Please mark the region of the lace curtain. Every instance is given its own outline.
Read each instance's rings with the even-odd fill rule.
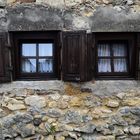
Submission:
[[[26,59],[22,61],[22,72],[32,73],[36,72],[36,59]]]
[[[39,62],[39,72],[48,72],[49,73],[53,71],[53,65],[51,64],[53,64],[51,59],[40,59]]]
[[[117,72],[127,72],[127,63],[126,59],[122,59],[124,58],[120,59],[114,59],[114,71]],[[127,52],[125,44],[113,44],[113,55],[116,56],[121,56],[126,57],[127,56]]]
[[[99,44],[98,47],[98,57],[109,57],[107,58],[109,59],[105,58],[100,58],[98,61],[98,71],[101,72],[109,72],[113,71],[111,69],[111,58],[109,58],[110,55],[111,57],[111,53],[110,44]],[[121,59],[115,58],[113,60],[114,68],[114,72],[127,72],[127,62],[125,58],[119,58]],[[111,45],[113,53],[114,58],[116,56],[122,57],[120,56],[124,57],[127,56],[127,53],[125,44],[115,44]]]

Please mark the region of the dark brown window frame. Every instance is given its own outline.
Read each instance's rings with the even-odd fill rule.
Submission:
[[[12,54],[13,72],[13,80],[45,80],[60,79],[60,59],[61,47],[58,42],[59,38],[59,35],[60,31],[46,31],[41,32],[37,31],[32,31],[30,32],[10,32],[11,37],[12,41],[12,45],[13,49],[14,50]],[[30,42],[39,43],[46,43],[51,41],[53,41],[54,46],[53,49],[53,56],[54,60],[53,67],[54,69],[53,73],[22,73],[21,70],[21,43],[32,43]],[[42,58],[44,58],[43,56]]]
[[[116,79],[116,80],[127,79],[135,79],[136,72],[135,74],[136,64],[134,62],[136,61],[135,52],[136,48],[135,50],[135,33],[117,33],[119,32],[115,33],[110,32],[106,33],[95,33],[95,72],[94,70],[95,74],[95,79],[100,80],[100,79],[103,80],[101,79],[107,80],[105,79],[109,80]],[[100,42],[127,42],[128,47],[127,51],[129,51],[128,56],[128,61],[127,59],[128,65],[127,65],[128,67],[128,72],[119,72],[99,73],[98,70],[98,59],[97,48],[97,44]]]

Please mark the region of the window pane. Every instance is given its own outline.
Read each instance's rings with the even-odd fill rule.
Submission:
[[[36,56],[36,44],[22,44],[22,56]]]
[[[53,72],[53,60],[51,59],[39,59],[39,72],[44,73],[44,72],[51,73]]]
[[[39,45],[39,56],[53,56],[53,44],[51,43],[43,43],[45,44],[42,43],[40,44]]]
[[[28,73],[32,73],[36,72],[36,59],[25,59],[23,60],[22,61],[22,72]]]
[[[114,71],[117,72],[127,72],[127,63],[126,59],[114,59]]]
[[[109,44],[98,44],[98,56],[110,56],[110,49]]]
[[[126,44],[113,44],[113,55],[116,56],[127,56]]]
[[[111,60],[109,59],[99,59],[98,64],[98,72],[111,72]]]

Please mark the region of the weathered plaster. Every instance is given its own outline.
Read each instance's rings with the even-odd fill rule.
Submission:
[[[131,11],[127,12],[122,10],[120,12],[115,9],[111,7],[106,7],[100,6],[95,9],[92,13],[86,13],[86,12],[83,14],[71,9],[65,9],[55,8],[49,7],[45,5],[27,4],[18,4],[20,5],[11,6],[7,6],[6,9],[0,9],[1,10],[0,15],[0,30],[5,29],[9,30],[10,31],[21,31],[42,30],[85,30],[95,32],[127,32],[129,31],[136,32],[140,31],[140,24],[139,26],[140,18],[140,13]]]

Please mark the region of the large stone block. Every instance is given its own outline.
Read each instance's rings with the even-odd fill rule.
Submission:
[[[59,7],[63,7],[64,5],[64,0],[54,0],[56,1],[50,0],[36,0],[36,3],[41,4],[39,3],[44,3],[50,5],[50,6]]]
[[[0,7],[4,7],[6,4],[6,0],[0,0]]]
[[[74,5],[79,4],[85,1],[83,0],[65,0],[66,7],[67,6],[76,6]]]

